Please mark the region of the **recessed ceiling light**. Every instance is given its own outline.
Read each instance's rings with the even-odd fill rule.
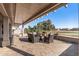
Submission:
[[[69,6],[67,5],[63,6],[66,8]]]
[[[56,12],[56,10],[52,11],[55,12]]]

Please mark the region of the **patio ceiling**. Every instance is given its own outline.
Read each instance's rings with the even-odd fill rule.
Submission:
[[[2,3],[4,4],[0,4],[0,13],[2,13],[2,15],[9,17],[11,21],[12,19],[13,23],[17,25],[18,23],[18,25],[23,24],[25,24],[32,21],[41,16],[51,11],[57,10],[56,9],[61,7],[62,6],[66,5],[66,3],[14,3],[16,4],[12,3]]]

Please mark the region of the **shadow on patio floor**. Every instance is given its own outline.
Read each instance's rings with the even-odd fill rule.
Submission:
[[[33,55],[28,53],[19,49],[14,47],[9,47],[8,45],[8,48],[13,50],[16,51],[16,52],[21,54],[25,56],[35,56]]]
[[[72,44],[70,47],[61,54],[59,55],[62,56],[78,56],[79,54],[78,55],[78,50],[79,44]]]
[[[29,38],[19,38],[19,40],[25,42],[29,42],[28,39]]]

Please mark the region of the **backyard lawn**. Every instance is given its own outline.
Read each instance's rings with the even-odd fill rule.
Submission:
[[[60,31],[59,34],[60,35],[70,36],[75,37],[79,37],[79,31]]]

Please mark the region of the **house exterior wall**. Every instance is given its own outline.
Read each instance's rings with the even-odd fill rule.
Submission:
[[[0,22],[0,38],[2,38],[2,22]]]
[[[6,17],[4,17],[3,20],[3,39],[2,46],[6,46],[10,45],[9,36],[9,19]]]
[[[0,47],[2,47],[3,35],[3,26],[2,15],[0,13]]]

